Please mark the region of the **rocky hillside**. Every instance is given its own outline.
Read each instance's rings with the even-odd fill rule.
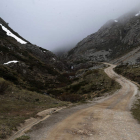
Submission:
[[[20,36],[19,34],[12,30],[4,20],[0,18],[0,77],[2,77],[7,80],[11,81],[17,85],[21,87],[26,88],[30,90],[33,90],[43,92],[47,91],[50,88],[57,86],[62,83],[61,79],[57,78],[60,77],[62,72],[64,72],[68,69],[66,65],[59,60],[53,53],[47,50],[32,44],[28,41]]]
[[[109,61],[119,57],[127,53],[140,45],[140,14],[139,10],[133,10],[135,11],[126,14],[117,19],[114,19],[109,21],[99,29],[97,33],[92,34],[85,38],[77,44],[75,48],[68,52],[67,57],[70,61],[75,63],[75,62],[79,61],[80,62],[86,62],[91,60],[94,61]]]

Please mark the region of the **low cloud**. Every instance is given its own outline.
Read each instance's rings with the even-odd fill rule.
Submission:
[[[136,7],[139,9],[138,5],[140,4],[139,0],[66,0],[30,0],[32,1],[26,0],[22,1],[16,0],[5,0],[1,2],[1,10],[0,8],[1,17],[8,22],[11,27],[22,36],[34,44],[38,45],[52,51],[58,50],[60,48],[69,48],[74,46],[81,40],[87,36],[95,32],[106,22],[111,19],[115,19],[124,14],[128,12]]]

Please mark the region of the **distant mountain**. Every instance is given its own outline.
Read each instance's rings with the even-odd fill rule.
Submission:
[[[93,61],[97,62],[102,61],[110,61],[116,58],[118,58],[129,52],[140,45],[140,7],[139,10],[137,9],[130,12],[124,15],[117,19],[114,19],[110,20],[104,25],[95,33],[88,36],[78,43],[75,48],[74,48],[68,52],[67,56],[68,60],[74,63],[81,62]]]
[[[135,10],[124,15],[119,18],[110,20],[104,25],[95,33],[88,36],[78,43],[75,48],[72,49],[66,53],[63,51],[59,52],[59,58],[51,52],[45,49],[38,46],[32,44],[27,40],[22,37],[12,29],[8,25],[1,17],[0,20],[0,77],[1,77],[12,82],[20,87],[41,92],[47,92],[48,90],[57,88],[62,86],[66,86],[69,82],[70,76],[67,72],[72,72],[82,68],[87,68],[95,66],[96,68],[96,63],[93,62],[109,61],[113,63],[119,62],[120,63],[124,62],[127,63],[140,63],[140,53],[139,49],[140,43],[140,8]]]
[[[44,92],[53,87],[58,86],[63,82],[57,77],[60,77],[62,72],[66,71],[68,69],[66,65],[57,58],[56,55],[49,51],[45,49],[35,45],[31,44],[30,42],[23,38],[21,36],[8,26],[8,22],[7,24],[1,17],[0,20],[0,77],[2,77],[6,79],[7,80],[11,81],[17,85],[21,87],[26,88],[30,90],[36,90],[42,92]]]

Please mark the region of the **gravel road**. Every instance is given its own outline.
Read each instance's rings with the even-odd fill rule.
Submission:
[[[111,96],[107,98],[101,100],[97,102],[94,101],[93,103],[80,105],[75,107],[64,109],[59,112],[54,114],[50,117],[44,121],[33,127],[31,132],[29,134],[31,138],[31,140],[140,140],[140,126],[137,122],[137,121],[133,119],[129,110],[131,108],[131,104],[134,98],[138,91],[137,86],[128,80],[118,75],[113,71],[114,65],[110,65],[110,67],[106,68],[105,71],[109,77],[110,77],[116,80],[122,87],[121,89]]]

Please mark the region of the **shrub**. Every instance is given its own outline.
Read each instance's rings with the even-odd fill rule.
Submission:
[[[68,101],[73,102],[84,101],[85,100],[84,97],[80,96],[82,95],[76,94],[69,94],[63,93],[60,97],[59,95],[59,99],[63,101]]]
[[[73,85],[70,86],[71,90],[75,92],[79,90],[81,87],[86,85],[86,82],[84,81],[81,82],[77,84]]]
[[[17,140],[29,140],[31,138],[28,136],[21,136],[21,137],[14,139]]]
[[[92,74],[93,72],[94,71],[90,70],[86,72],[83,77],[86,78],[86,76]]]
[[[3,81],[4,82],[0,82],[0,95],[3,95],[7,92],[5,91],[9,91],[8,90],[10,86],[11,85],[7,82]]]
[[[69,79],[67,76],[63,75],[59,75],[57,78],[57,80],[64,83],[68,83]]]
[[[97,75],[99,74],[99,70],[98,69],[94,69],[93,72],[94,73]]]
[[[61,95],[62,92],[63,94],[63,91],[61,90],[55,89],[51,89],[53,90],[48,90],[48,93],[52,95],[53,96],[57,97]]]
[[[111,81],[111,86],[114,86],[115,84],[115,80],[113,78]]]
[[[0,76],[9,81],[11,81],[16,84],[18,84],[18,77],[17,79],[18,76],[16,72],[10,69],[5,66],[2,66],[1,64],[0,69]]]
[[[41,81],[34,80],[32,79],[33,80],[28,80],[28,84],[32,87],[36,89],[38,91],[42,89],[45,89],[46,88],[46,84],[45,86],[44,83]]]

